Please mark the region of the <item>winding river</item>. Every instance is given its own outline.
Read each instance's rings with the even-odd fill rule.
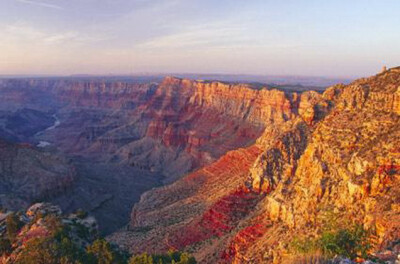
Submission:
[[[53,117],[55,120],[54,124],[51,126],[42,131],[38,132],[35,136],[37,136],[41,135],[47,131],[52,130],[58,127],[61,123],[55,113],[53,116]],[[37,147],[39,147],[43,148],[51,145],[51,143],[46,141],[39,141],[39,144],[38,142]]]

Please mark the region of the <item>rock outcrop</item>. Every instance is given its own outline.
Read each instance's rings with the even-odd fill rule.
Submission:
[[[10,211],[6,212],[7,218],[11,220],[14,225],[7,224],[2,218],[0,222],[0,238],[2,242],[2,250],[0,256],[0,263],[6,264],[23,263],[29,262],[36,263],[51,263],[74,262],[74,257],[77,258],[83,254],[85,248],[89,246],[98,236],[98,226],[95,218],[86,214],[82,211],[75,214],[63,215],[59,206],[47,203],[36,203],[31,206],[25,211],[14,212]],[[11,227],[17,230],[8,230]]]

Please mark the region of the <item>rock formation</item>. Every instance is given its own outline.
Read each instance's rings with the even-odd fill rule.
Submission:
[[[96,220],[83,212],[79,212],[75,214],[63,215],[60,207],[47,203],[36,203],[31,206],[25,211],[14,212],[10,211],[6,212],[6,220],[1,219],[0,224],[0,237],[2,244],[0,256],[0,263],[6,264],[23,263],[52,263],[75,262],[73,258],[83,258],[84,251],[98,236],[98,228]],[[88,259],[84,259],[83,262],[87,263]]]
[[[171,182],[188,172],[212,162],[228,151],[251,145],[262,133],[265,127],[272,122],[279,123],[292,118],[297,110],[309,120],[318,114],[319,109],[309,109],[307,102],[312,101],[316,94],[309,93],[305,98],[281,91],[268,89],[257,89],[247,85],[239,84],[235,85],[218,82],[206,82],[166,77],[161,84],[141,84],[118,82],[95,81],[53,80],[42,79],[34,80],[9,80],[0,91],[0,95],[10,101],[14,100],[14,105],[30,106],[35,109],[57,112],[62,124],[52,131],[48,131],[41,137],[53,143],[64,152],[75,155],[82,155],[106,161],[112,161],[159,173],[166,177],[166,182]],[[43,99],[43,92],[47,99]]]
[[[331,87],[322,94],[307,92],[300,94],[287,94],[277,91],[241,91],[241,102],[251,101],[253,105],[247,115],[250,122],[263,123],[264,131],[253,145],[229,152],[215,162],[187,175],[173,184],[147,192],[133,209],[129,230],[116,233],[109,238],[133,252],[145,249],[157,252],[172,248],[190,250],[201,263],[283,263],[291,257],[290,244],[295,237],[314,237],[319,234],[328,220],[327,215],[332,214],[343,223],[357,223],[374,232],[373,249],[377,251],[387,248],[393,249],[400,236],[399,186],[400,168],[399,144],[400,134],[400,68],[393,68],[375,76],[358,80],[346,86],[340,85]],[[210,87],[199,90],[205,92],[211,88],[219,95],[207,99],[201,91],[193,100],[199,104],[212,104],[218,108],[220,98],[230,94],[220,92],[220,85],[199,83],[197,87]],[[225,112],[236,113],[235,107],[225,105]],[[193,84],[177,80],[189,89]],[[251,93],[259,93],[254,98]]]
[[[119,227],[127,221],[131,207],[142,192],[159,185],[160,178],[164,183],[171,183],[188,173],[212,163],[227,153],[242,148],[248,148],[260,137],[267,126],[275,126],[302,114],[309,123],[320,114],[318,106],[307,111],[308,106],[321,96],[317,93],[307,93],[303,96],[266,87],[257,87],[249,85],[198,81],[168,77],[160,83],[151,83],[147,84],[102,80],[46,79],[25,79],[5,80],[0,83],[0,97],[8,100],[4,106],[5,110],[17,112],[26,107],[42,113],[54,113],[61,124],[50,130],[46,130],[30,139],[35,144],[42,140],[51,144],[50,149],[59,151],[69,156],[77,170],[78,179],[68,193],[54,199],[67,211],[75,210],[81,207],[88,211],[95,211],[101,228],[108,231],[109,226]],[[119,217],[110,217],[109,212],[118,213]]]
[[[145,192],[133,208],[128,229],[112,234],[109,238],[133,253],[145,251],[160,253],[169,249],[180,249],[192,252],[200,263],[284,263],[294,257],[289,245],[297,237],[316,238],[333,217],[343,224],[357,223],[373,231],[372,244],[375,252],[391,248],[392,259],[399,247],[396,243],[400,237],[399,185],[400,167],[399,147],[400,129],[400,68],[392,68],[372,77],[358,80],[348,85],[334,85],[322,93],[308,91],[299,93],[242,84],[199,81],[167,77],[160,83],[136,83],[100,80],[91,81],[50,79],[0,81],[0,97],[7,100],[1,106],[1,110],[17,113],[23,107],[46,113],[55,113],[62,124],[29,140],[45,140],[55,144],[53,154],[25,145],[2,142],[1,150],[2,203],[9,207],[23,205],[27,201],[57,193],[55,200],[70,210],[82,205],[99,217],[99,225],[120,226],[141,193]],[[60,195],[59,191],[70,185],[75,175],[75,167],[79,176],[67,193]],[[72,157],[72,165],[54,153],[58,150]],[[151,189],[159,184],[159,179],[167,186]],[[9,136],[11,130],[2,130],[2,134]]]

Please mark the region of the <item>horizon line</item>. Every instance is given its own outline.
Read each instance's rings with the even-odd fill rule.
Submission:
[[[49,74],[45,73],[29,74],[31,73],[23,74],[0,74],[0,78],[30,78],[28,77],[37,78],[44,78],[48,77],[52,78],[73,77],[129,77],[133,76],[137,77],[144,76],[165,76],[188,75],[211,76],[233,76],[264,77],[280,77],[303,78],[312,78],[335,79],[339,79],[348,80],[367,77],[372,75],[355,75],[351,76],[329,75],[312,75],[290,74],[271,74],[233,73],[199,73],[193,72],[189,73],[171,72],[136,72],[134,73],[113,73],[89,74],[85,73],[63,74]]]

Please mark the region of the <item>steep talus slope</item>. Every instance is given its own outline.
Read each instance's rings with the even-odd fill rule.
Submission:
[[[399,190],[400,162],[399,150],[400,126],[399,108],[400,96],[400,69],[392,69],[373,77],[359,80],[347,86],[339,85],[330,88],[322,95],[310,92],[300,95],[291,95],[291,113],[283,121],[270,123],[253,147],[232,152],[241,154],[253,148],[258,149],[255,155],[245,154],[247,162],[239,171],[229,170],[244,161],[242,157],[233,156],[229,153],[216,162],[195,173],[190,174],[170,186],[145,193],[132,212],[131,230],[117,233],[110,238],[134,252],[139,249],[162,250],[168,247],[191,250],[202,263],[282,263],[292,255],[289,245],[295,237],[316,237],[325,226],[328,214],[333,214],[344,223],[350,222],[363,224],[366,229],[374,230],[373,249],[378,250],[390,246],[400,238]],[[218,178],[218,186],[208,184]],[[212,173],[206,173],[210,167]],[[232,164],[227,167],[221,164]],[[195,184],[190,180],[197,179]]]
[[[12,210],[22,208],[37,200],[47,198],[62,193],[73,184],[75,176],[75,169],[68,161],[61,157],[39,151],[31,146],[24,144],[15,144],[6,142],[0,139],[0,178],[1,182],[0,187],[0,205],[5,208],[12,209]]]
[[[216,162],[197,171],[189,175],[183,179],[169,186],[158,189],[144,194],[141,199],[141,202],[137,204],[132,213],[131,228],[134,232],[130,233],[122,234],[125,246],[133,250],[137,250],[152,249],[156,251],[168,249],[170,247],[179,247],[188,243],[184,239],[195,239],[197,243],[205,238],[209,238],[212,234],[208,226],[204,225],[204,231],[197,230],[197,224],[202,221],[202,213],[213,204],[215,200],[224,199],[227,192],[235,192],[236,188],[244,183],[244,179],[248,170],[252,163],[261,151],[255,146],[249,148],[232,151],[225,155]],[[189,233],[174,232],[182,229],[188,230]],[[222,183],[226,188],[220,189]],[[230,181],[226,182],[229,177]]]

